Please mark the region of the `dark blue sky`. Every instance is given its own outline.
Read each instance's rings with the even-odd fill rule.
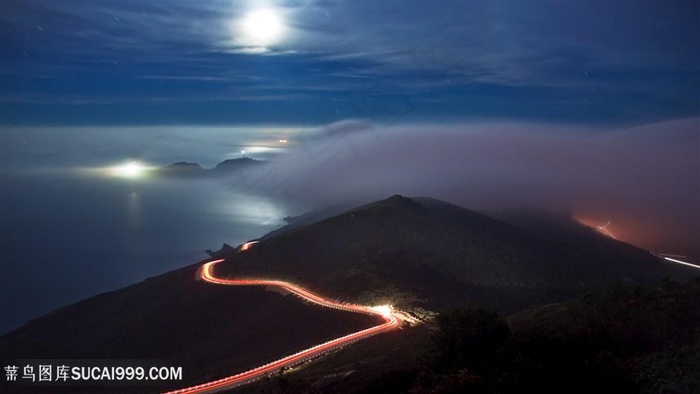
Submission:
[[[379,122],[490,119],[529,120],[562,123],[611,123],[634,124],[697,116],[700,112],[700,4],[696,1],[451,1],[431,2],[308,1],[296,2],[176,1],[1,0],[0,121],[4,124],[76,125],[81,124],[322,124],[349,118],[364,118]],[[260,8],[270,10],[283,25],[279,34],[261,41],[245,29],[246,17]]]

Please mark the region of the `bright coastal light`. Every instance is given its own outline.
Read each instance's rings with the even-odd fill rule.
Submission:
[[[135,161],[130,161],[130,162],[117,166],[110,168],[110,175],[123,178],[139,178],[145,175],[145,174],[148,169],[147,167],[140,163]]]
[[[385,316],[387,316],[391,315],[392,311],[392,309],[390,305],[380,305],[378,306],[374,306],[370,309],[372,309],[380,313]]]
[[[241,27],[244,37],[246,45],[254,47],[266,47],[275,44],[281,39],[285,29],[285,26],[279,13],[272,9],[258,9],[250,12],[244,17],[241,23]]]

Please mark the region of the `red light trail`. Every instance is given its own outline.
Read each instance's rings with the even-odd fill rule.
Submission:
[[[231,376],[201,384],[172,391],[164,394],[199,393],[215,392],[231,388],[254,381],[267,374],[275,372],[285,367],[292,366],[343,346],[377,334],[396,329],[399,325],[400,315],[396,314],[387,306],[366,306],[350,304],[342,304],[329,300],[293,284],[278,280],[250,279],[240,279],[242,280],[218,278],[213,274],[213,266],[225,260],[220,259],[205,263],[201,268],[200,277],[205,281],[215,284],[241,286],[249,285],[258,286],[276,286],[292,293],[303,299],[321,306],[352,312],[375,315],[383,318],[385,322],[381,324],[319,344],[269,363]],[[242,245],[239,251],[247,251],[257,240]]]

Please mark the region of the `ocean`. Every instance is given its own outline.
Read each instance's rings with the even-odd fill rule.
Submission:
[[[123,287],[206,258],[205,249],[217,250],[225,242],[233,246],[258,237],[279,227],[287,211],[271,198],[234,189],[224,181],[211,179],[191,180],[145,178],[125,179],[105,176],[91,168],[143,156],[136,148],[139,135],[133,134],[129,146],[109,145],[113,140],[92,136],[93,142],[80,152],[73,149],[59,149],[57,143],[24,144],[21,134],[4,131],[1,151],[0,194],[0,333],[5,333],[36,317],[91,296]],[[150,151],[157,152],[160,166],[184,159],[181,144],[165,143],[147,146]],[[62,137],[35,131],[27,134],[37,142],[42,135],[50,139],[75,137],[76,131],[67,129]],[[226,158],[223,152],[211,151],[213,161]],[[207,154],[204,150],[196,153],[202,158]]]

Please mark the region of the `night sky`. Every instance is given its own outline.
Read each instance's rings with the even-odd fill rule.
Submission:
[[[161,166],[187,159],[210,167],[222,160],[244,156],[273,160],[273,167],[246,190],[302,210],[342,201],[365,201],[397,194],[440,198],[477,210],[530,206],[569,211],[580,221],[598,226],[612,220],[609,229],[624,239],[646,248],[700,256],[700,3],[696,1],[301,1],[297,2],[177,1],[0,0],[0,126],[0,162],[5,170],[41,164],[44,168],[107,166],[130,158]]]
[[[284,124],[323,124],[355,117],[375,121],[448,121],[502,119],[591,124],[637,124],[698,116],[700,76],[700,6],[697,1],[544,1],[515,2],[487,1],[336,1],[263,2],[211,1],[175,1],[1,0],[0,122],[5,125]]]

